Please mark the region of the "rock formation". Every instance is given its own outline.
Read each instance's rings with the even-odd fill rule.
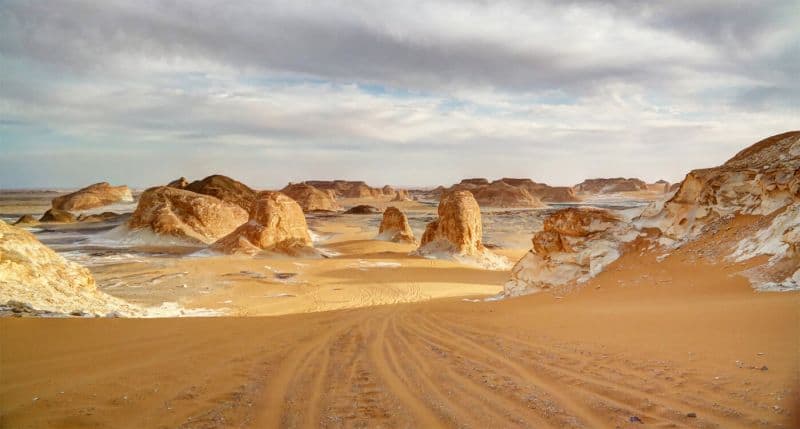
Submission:
[[[44,214],[39,220],[41,222],[69,223],[75,222],[76,218],[73,214],[67,211],[52,208],[47,211]]]
[[[343,213],[346,214],[366,215],[370,214],[377,214],[381,213],[381,210],[373,206],[367,205],[357,205],[350,208]]]
[[[122,215],[112,212],[105,212],[97,214],[88,214],[90,215],[83,214],[79,215],[77,219],[78,222],[100,222],[114,219]]]
[[[391,201],[396,202],[409,201],[413,200],[412,199],[409,193],[406,189],[397,189],[394,196]]]
[[[574,187],[578,192],[592,194],[606,194],[623,192],[644,191],[648,190],[647,184],[642,180],[635,178],[607,178],[587,179]]]
[[[531,293],[544,289],[568,284],[574,281],[580,282],[588,279],[599,273],[604,267],[619,257],[621,244],[634,239],[639,234],[628,223],[621,220],[606,210],[586,208],[570,208],[556,212],[545,219],[543,230],[533,235],[532,248],[512,269],[511,279],[504,286],[504,295],[513,296]]]
[[[299,203],[304,212],[321,211],[336,211],[340,209],[339,205],[335,201],[330,192],[324,191],[304,183],[298,183],[296,184],[289,184],[280,191]]]
[[[564,186],[556,187],[541,183],[534,182],[533,180],[525,178],[520,179],[516,178],[503,178],[498,180],[513,186],[521,187],[528,191],[529,193],[543,202],[573,202],[580,201],[573,188]]]
[[[481,186],[476,186],[469,190],[474,196],[479,205],[483,207],[491,207],[512,208],[516,207],[523,208],[539,208],[547,206],[543,202],[531,194],[523,187],[513,186],[501,181],[495,181],[490,184]]]
[[[180,178],[173,181],[166,186],[180,189],[184,189],[188,187],[190,185],[189,184],[188,180],[184,177],[180,177]]]
[[[89,270],[65,259],[44,245],[28,232],[0,221],[0,303],[11,301],[23,302],[36,309],[65,314],[76,311],[99,315],[105,315],[112,312],[123,314],[134,314],[140,312],[137,308],[123,301],[105,294],[97,290],[95,282]]]
[[[455,257],[455,259],[465,261],[472,260],[481,264],[495,267],[504,266],[506,262],[485,248],[482,242],[482,223],[480,209],[477,202],[471,192],[464,190],[458,190],[444,194],[438,206],[438,218],[428,224],[422,237],[417,252],[420,255],[431,257]]]
[[[204,195],[185,190],[163,186],[147,189],[141,196],[137,207],[127,224],[130,229],[148,229],[157,234],[176,237],[198,243],[211,243],[228,234],[248,220],[248,213],[239,206],[208,195]]]
[[[95,208],[121,201],[129,202],[133,201],[131,190],[126,186],[112,186],[106,182],[100,182],[81,189],[75,192],[57,197],[52,200],[52,207],[56,209],[68,211],[73,210],[82,210]]]
[[[355,181],[337,180],[329,181],[316,180],[303,182],[322,190],[329,190],[333,191],[336,197],[351,198],[378,198],[384,196],[384,190],[380,188],[375,188],[371,187],[362,181]]]
[[[28,225],[37,223],[37,220],[31,215],[27,214],[22,216],[13,224],[16,225]]]
[[[212,175],[201,180],[190,183],[185,189],[200,194],[213,196],[223,201],[235,204],[247,211],[251,209],[253,201],[257,192],[246,185],[231,178],[221,175]]]
[[[238,228],[212,245],[212,249],[227,253],[238,253],[253,254],[266,251],[290,254],[296,254],[312,247],[312,242],[303,212],[299,204],[294,200],[279,192],[264,191],[257,195],[249,215],[249,221]]]
[[[379,233],[378,238],[386,240],[396,242],[415,243],[415,238],[407,219],[406,215],[398,208],[391,206],[384,211],[382,221],[379,227]]]

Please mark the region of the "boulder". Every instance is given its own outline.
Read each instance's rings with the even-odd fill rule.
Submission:
[[[85,215],[87,214],[82,214],[78,216],[77,221],[80,222],[99,222],[116,219],[118,217],[122,215],[112,212],[102,212],[104,213]]]
[[[321,211],[336,211],[340,209],[338,205],[330,192],[321,190],[307,184],[301,183],[288,185],[280,191],[299,203],[304,212]]]
[[[38,220],[41,222],[69,223],[75,222],[76,218],[73,214],[67,211],[52,208],[45,212],[44,215]]]
[[[148,229],[157,234],[175,237],[197,243],[211,243],[228,234],[248,220],[248,213],[238,205],[221,200],[212,196],[200,194],[186,190],[163,186],[148,189],[141,195],[138,205],[127,224],[130,229]]]
[[[357,205],[350,208],[343,213],[346,214],[351,214],[362,215],[377,214],[381,213],[381,210],[373,206],[367,205]]]
[[[249,221],[238,228],[212,245],[212,249],[227,253],[235,253],[254,254],[265,251],[289,254],[297,254],[312,247],[312,242],[302,208],[296,201],[280,192],[265,191],[257,194],[252,208],[249,214]]]
[[[33,224],[37,223],[37,220],[31,215],[27,214],[22,216],[13,224],[16,225],[26,225]]]
[[[220,175],[212,175],[198,181],[194,181],[185,187],[186,190],[201,194],[215,197],[223,201],[235,204],[247,211],[251,209],[255,197],[257,192],[244,184],[226,176]]]
[[[379,229],[379,233],[378,238],[395,242],[416,243],[413,231],[411,229],[406,216],[400,209],[390,206],[384,211],[382,220]]]
[[[623,192],[648,191],[648,186],[643,180],[635,178],[620,178],[605,178],[587,179],[574,187],[578,192],[592,194],[606,194]]]
[[[189,184],[188,180],[184,177],[180,177],[180,178],[173,181],[166,186],[180,189],[184,189],[188,187],[190,185]]]
[[[123,301],[105,294],[97,290],[96,284],[89,270],[75,263],[68,261],[40,242],[31,233],[0,221],[0,303],[15,301],[35,309],[64,314],[75,312],[102,315],[115,311],[121,314],[130,315],[140,312],[138,308]]]
[[[621,254],[620,245],[637,237],[638,233],[631,225],[605,210],[588,208],[568,208],[554,213],[545,219],[542,231],[536,233],[532,239],[532,249],[515,264],[511,272],[511,279],[504,285],[504,295],[513,296],[536,292],[541,290],[587,280],[602,271],[604,267],[618,258]]]
[[[127,186],[112,186],[106,182],[100,182],[81,189],[75,192],[57,197],[52,200],[52,207],[56,209],[67,211],[74,210],[82,210],[95,208],[121,201],[132,202],[133,198],[131,191]]]

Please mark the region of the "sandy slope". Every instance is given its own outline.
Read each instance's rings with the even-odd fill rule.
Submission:
[[[275,317],[139,320],[107,319],[0,319],[2,427],[321,427],[638,427],[628,419],[633,416],[654,427],[792,427],[797,424],[800,348],[800,293],[754,293],[744,278],[729,275],[742,267],[729,264],[708,265],[688,248],[677,251],[660,263],[651,255],[631,252],[578,292],[559,297],[543,294],[495,303],[471,303],[454,299]]]

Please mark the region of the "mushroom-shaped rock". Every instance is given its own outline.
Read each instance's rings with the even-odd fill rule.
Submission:
[[[98,291],[94,280],[89,270],[73,262],[68,261],[37,240],[35,236],[23,229],[9,225],[0,220],[0,303],[11,301],[25,302],[36,309],[68,314],[76,310],[101,315],[114,311],[124,314],[133,314],[138,312],[137,307]]]
[[[400,209],[390,206],[384,211],[382,221],[379,228],[379,233],[378,238],[395,242],[415,243],[415,237],[411,229],[406,216]]]
[[[67,211],[52,208],[47,211],[44,214],[39,220],[41,222],[69,223],[75,222],[76,218],[73,214]]]
[[[186,186],[185,189],[196,193],[212,196],[224,201],[238,205],[246,211],[250,210],[257,192],[246,185],[229,177],[221,175],[212,175],[198,181],[195,181]]]
[[[321,211],[338,211],[340,208],[333,197],[332,191],[323,191],[313,186],[302,183],[288,185],[279,192],[281,192],[298,202],[304,212]]]
[[[236,253],[255,254],[263,251],[267,251],[290,254],[296,254],[308,249],[312,246],[312,242],[303,212],[299,204],[293,199],[280,192],[263,191],[257,195],[250,213],[250,220],[212,245],[212,249],[227,253]]]
[[[573,281],[584,281],[601,272],[603,268],[619,257],[621,244],[634,239],[639,234],[632,226],[605,210],[588,208],[570,208],[556,212],[545,219],[543,230],[535,234],[532,240],[533,248],[514,265],[511,274],[511,279],[505,284],[504,293],[511,296],[520,295],[567,284]]]
[[[367,205],[357,205],[350,208],[343,213],[346,214],[352,214],[361,215],[376,214],[381,213],[381,210],[373,206]]]
[[[57,197],[52,200],[52,207],[56,209],[68,211],[73,210],[82,210],[94,208],[122,201],[129,202],[133,201],[131,190],[126,186],[112,186],[106,182],[101,182],[86,187],[72,193]]]
[[[176,237],[198,243],[211,243],[226,235],[248,220],[248,213],[239,206],[208,195],[204,195],[185,190],[163,186],[148,189],[141,195],[138,205],[127,224],[130,229],[148,229],[157,234]]]

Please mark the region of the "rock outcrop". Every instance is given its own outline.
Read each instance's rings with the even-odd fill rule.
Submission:
[[[377,214],[381,213],[381,210],[373,206],[367,205],[357,205],[350,208],[343,213],[345,214],[366,215],[373,214]]]
[[[521,187],[528,191],[529,193],[543,202],[573,202],[580,201],[573,188],[564,186],[555,187],[542,183],[538,183],[526,178],[503,178],[499,180],[512,186]]]
[[[180,189],[184,189],[188,187],[190,183],[189,182],[185,177],[181,177],[177,179],[169,183],[169,184],[166,186]]]
[[[235,204],[247,211],[251,209],[254,200],[257,192],[246,185],[229,177],[221,175],[213,175],[191,183],[185,187],[186,190],[201,194],[215,197],[223,201]]]
[[[27,225],[34,224],[38,222],[32,215],[27,214],[22,216],[13,224],[16,225]]]
[[[606,210],[586,208],[570,208],[556,212],[545,219],[543,230],[533,235],[532,248],[512,269],[511,279],[504,285],[504,295],[513,296],[536,292],[545,289],[584,281],[599,273],[606,266],[620,256],[620,247],[622,243],[633,240],[639,233],[628,224]]]
[[[312,242],[304,215],[300,206],[296,201],[280,192],[265,191],[257,195],[249,215],[249,221],[238,228],[212,245],[212,249],[227,253],[235,253],[254,254],[265,251],[289,254],[298,254],[310,249]]]
[[[11,301],[25,303],[36,309],[64,314],[78,312],[99,315],[105,315],[112,312],[125,315],[132,315],[139,312],[138,308],[123,301],[98,291],[94,280],[89,270],[75,263],[68,261],[40,242],[30,233],[20,228],[13,227],[0,220],[0,303]]]
[[[411,229],[406,216],[400,209],[390,206],[384,211],[382,220],[379,229],[378,239],[381,239],[394,242],[414,243],[416,242],[413,231]]]
[[[191,242],[209,244],[230,233],[248,220],[248,213],[238,205],[221,200],[212,196],[200,194],[186,190],[163,186],[147,189],[141,196],[136,209],[127,223],[128,227],[135,230],[140,229],[147,229],[157,234],[180,238]]]
[[[133,202],[133,197],[131,191],[127,186],[112,186],[106,182],[101,182],[89,186],[69,194],[57,197],[52,200],[52,208],[67,211],[91,209],[122,201],[127,202]]]
[[[101,222],[115,219],[121,216],[120,214],[112,212],[104,212],[97,214],[82,214],[78,216],[77,221],[80,222],[88,222],[86,223],[95,222]]]
[[[363,181],[332,180],[334,181],[314,180],[312,181],[305,181],[304,183],[315,187],[322,190],[329,190],[333,192],[336,197],[351,198],[379,198],[385,196],[392,196],[385,192],[390,192],[391,187],[375,188],[368,185]]]
[[[588,179],[575,186],[576,190],[581,193],[594,194],[606,194],[623,192],[648,191],[648,186],[644,181],[636,178],[604,178]]]
[[[518,208],[539,208],[547,206],[543,202],[531,194],[523,187],[514,186],[502,181],[496,181],[489,184],[467,188],[474,196],[479,205],[483,207]],[[462,185],[458,185],[454,188],[459,189]]]
[[[304,212],[323,211],[336,211],[341,209],[330,192],[324,191],[304,183],[299,183],[295,184],[289,184],[280,191],[281,192],[298,202]]]
[[[51,208],[43,214],[43,216],[38,220],[41,222],[67,223],[71,223],[76,221],[76,217],[71,213],[67,211]]]

